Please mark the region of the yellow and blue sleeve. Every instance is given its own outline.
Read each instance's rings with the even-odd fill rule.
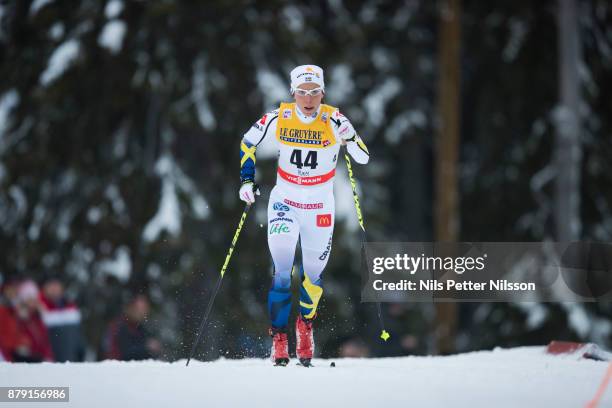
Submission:
[[[240,178],[242,183],[249,181],[254,181],[255,174],[255,170],[256,156],[255,157],[256,146],[251,144],[247,141],[243,140],[240,146]]]

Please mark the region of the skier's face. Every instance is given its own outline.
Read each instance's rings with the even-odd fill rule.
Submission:
[[[320,105],[324,95],[324,93],[319,91],[318,95],[314,96],[312,94],[304,95],[305,96],[299,95],[299,92],[295,92],[294,95],[295,101],[302,113],[310,115],[316,112]],[[310,91],[321,87],[319,85],[312,83],[306,83],[296,87],[299,89]]]

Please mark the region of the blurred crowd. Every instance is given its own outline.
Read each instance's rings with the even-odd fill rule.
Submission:
[[[19,362],[78,362],[86,360],[87,350],[99,350],[89,353],[88,359],[141,360],[160,357],[161,343],[150,334],[145,325],[150,309],[150,304],[146,296],[139,294],[132,297],[125,305],[122,313],[109,322],[101,341],[93,347],[88,347],[83,334],[81,310],[77,304],[66,295],[64,283],[55,277],[44,281],[40,286],[32,279],[10,279],[2,284],[0,292],[0,361]]]
[[[149,329],[151,306],[148,297],[138,292],[127,298],[120,304],[107,304],[109,312],[103,324],[96,324],[100,329],[85,336],[84,322],[91,323],[65,286],[61,279],[52,277],[38,283],[31,279],[9,279],[0,284],[0,362],[70,362],[97,361],[106,359],[123,360],[141,360],[167,358],[168,350],[162,350],[162,344]],[[428,353],[428,346],[423,339],[406,333],[406,327],[413,333],[422,333],[428,330],[417,310],[407,304],[389,304],[386,308],[388,315],[387,328],[395,334],[380,350],[357,335],[334,336],[321,342],[320,358],[344,357],[395,356]],[[223,355],[230,358],[243,357],[265,358],[269,356],[269,339],[242,332]],[[110,311],[116,306],[115,312]]]

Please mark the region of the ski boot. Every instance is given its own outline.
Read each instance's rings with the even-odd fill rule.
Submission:
[[[288,343],[288,339],[286,331],[283,329],[271,328],[270,333],[273,343],[272,345],[271,358],[275,366],[287,366],[289,362]]]
[[[305,367],[312,367],[311,361],[313,356],[314,350],[313,327],[313,319],[306,319],[301,316],[298,316],[296,322],[296,354],[301,365]]]

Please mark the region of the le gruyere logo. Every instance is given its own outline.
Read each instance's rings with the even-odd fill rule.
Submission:
[[[301,129],[287,128],[285,127],[280,129],[279,136],[281,141],[292,143],[296,143],[310,145],[323,146],[323,141],[324,131],[318,131],[305,129]]]

